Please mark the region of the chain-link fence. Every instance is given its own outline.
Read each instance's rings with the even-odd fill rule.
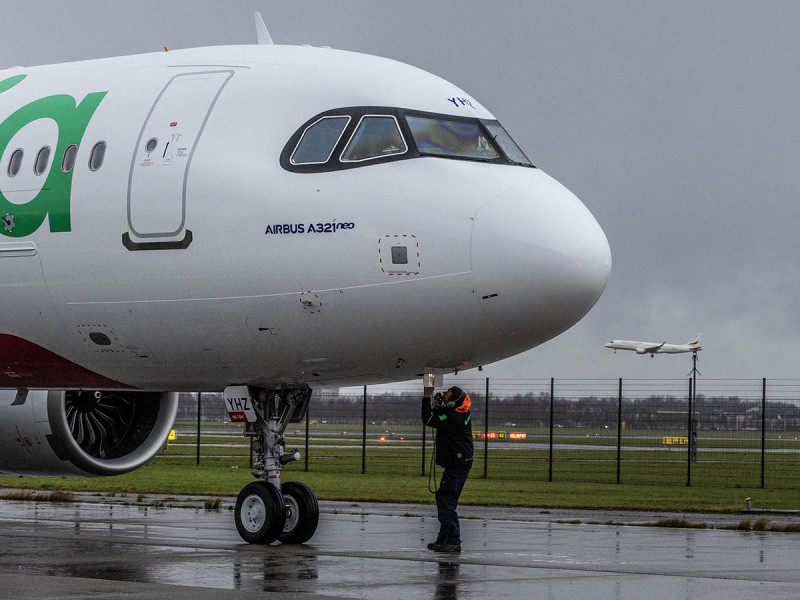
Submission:
[[[475,456],[472,474],[509,480],[687,485],[737,486],[800,489],[800,380],[699,380],[695,391],[691,380],[595,379],[567,379],[495,380],[458,378],[455,382],[470,395]],[[286,434],[286,449],[299,449],[303,455],[302,469],[333,473],[373,473],[403,475],[427,475],[432,467],[435,431],[422,426],[420,414],[421,384],[415,382],[387,389],[315,390],[305,422],[289,424]],[[179,408],[178,436],[165,453],[172,456],[227,458],[238,464],[250,461],[249,440],[242,435],[242,427],[225,422],[224,404],[219,394],[203,394],[199,406],[196,395],[185,395]]]

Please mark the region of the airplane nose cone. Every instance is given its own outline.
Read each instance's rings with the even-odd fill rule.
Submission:
[[[479,208],[474,218],[471,248],[472,268],[475,291],[488,317],[502,333],[518,341],[520,346],[533,347],[563,332],[583,317],[599,299],[607,284],[611,268],[611,254],[607,238],[593,216],[577,197],[555,180],[539,170],[527,172],[526,179]]]

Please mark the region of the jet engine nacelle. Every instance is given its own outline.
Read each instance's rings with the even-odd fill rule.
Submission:
[[[0,472],[18,475],[43,476],[107,476],[125,474],[143,465],[164,447],[176,415],[179,395],[170,393],[81,391],[32,391],[0,390]]]
[[[637,348],[636,350],[637,354],[638,354],[642,355],[647,353],[647,350],[644,348]]]

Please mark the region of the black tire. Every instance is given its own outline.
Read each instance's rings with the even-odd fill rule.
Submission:
[[[282,484],[282,491],[286,508],[286,521],[279,537],[280,541],[286,544],[301,544],[309,540],[314,534],[317,528],[319,520],[319,506],[313,491],[306,485],[300,482],[291,481]]]
[[[249,543],[256,544],[270,544],[276,540],[283,530],[286,516],[285,506],[282,495],[273,485],[260,481],[249,484],[242,489],[237,498],[234,512],[236,527],[242,539]]]

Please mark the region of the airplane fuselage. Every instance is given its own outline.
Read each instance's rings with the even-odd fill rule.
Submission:
[[[616,350],[628,350],[637,352],[639,354],[672,354],[692,352],[696,352],[703,349],[699,345],[685,344],[676,344],[658,343],[624,340],[613,340],[605,345],[605,347]]]
[[[426,72],[389,60],[326,49],[244,46],[196,49],[0,72],[0,263],[0,388],[220,390],[230,383],[340,385],[406,380],[426,371],[444,372],[487,364],[535,347],[573,325],[597,301],[607,282],[611,260],[605,236],[582,202],[538,168],[503,161],[457,160],[422,154],[410,138],[397,157],[328,169],[293,165],[294,141],[316,117],[334,109],[350,118],[341,145],[365,114],[394,118],[408,139],[407,113],[489,121],[495,118],[464,91]],[[12,176],[13,153],[24,150],[18,172]],[[67,154],[71,152],[75,167],[65,173]]]

